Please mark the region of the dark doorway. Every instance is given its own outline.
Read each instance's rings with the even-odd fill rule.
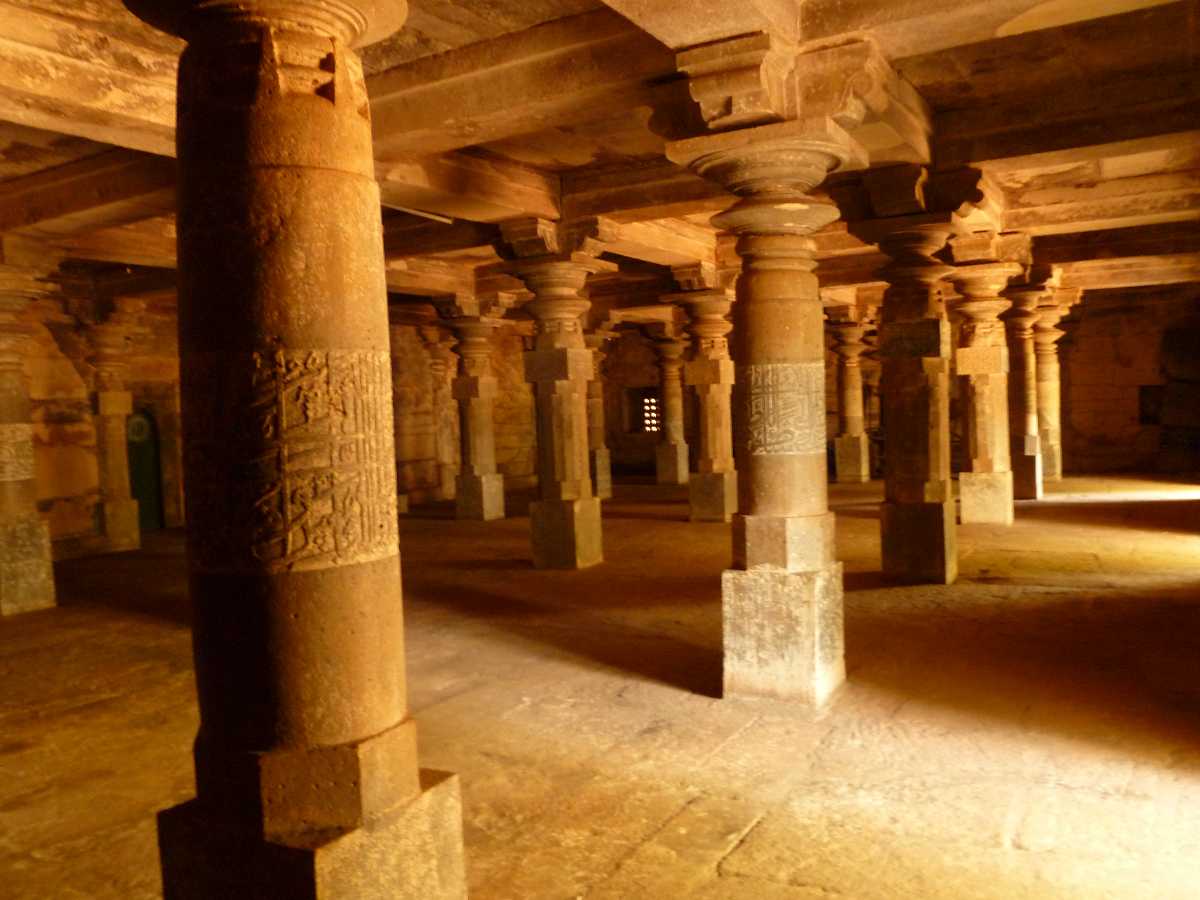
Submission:
[[[139,504],[139,524],[142,532],[159,530],[164,527],[161,480],[161,468],[158,429],[153,417],[149,412],[139,411],[130,416],[127,422],[127,446],[132,494]]]

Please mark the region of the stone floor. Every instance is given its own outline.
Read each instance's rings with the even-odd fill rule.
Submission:
[[[727,527],[687,523],[682,492],[627,484],[605,508],[606,565],[581,573],[537,572],[527,563],[527,520],[459,524],[443,509],[417,511],[403,526],[412,698],[421,727],[423,764],[460,772],[464,789],[469,873],[473,898],[1036,898],[1196,898],[1200,886],[1200,486],[1133,479],[1069,479],[1042,504],[1021,503],[1014,527],[962,527],[962,579],[955,587],[887,587],[878,578],[878,485],[834,489],[840,556],[846,562],[848,685],[820,720],[778,702],[714,700],[720,677],[718,575],[728,558]],[[48,900],[158,897],[152,812],[190,793],[189,743],[195,728],[181,536],[159,533],[139,553],[59,564],[60,609],[0,621],[0,897]]]

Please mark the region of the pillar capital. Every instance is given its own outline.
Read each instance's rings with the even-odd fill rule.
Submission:
[[[337,40],[348,46],[365,45],[382,39],[400,28],[407,15],[407,0],[308,0],[298,3],[281,0],[125,0],[125,5],[137,16],[153,26],[191,42],[213,34],[237,33],[269,27],[296,31]]]

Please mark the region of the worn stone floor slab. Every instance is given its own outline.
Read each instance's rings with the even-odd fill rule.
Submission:
[[[847,684],[819,718],[777,701],[719,701],[720,573],[730,558],[728,525],[689,522],[686,489],[623,484],[605,508],[606,563],[583,572],[536,571],[528,560],[528,520],[455,522],[450,506],[416,511],[403,526],[411,696],[420,725],[422,765],[461,774],[469,877],[476,898],[1005,898],[1195,898],[1200,832],[1200,486],[1143,479],[1067,479],[1041,503],[1019,504],[1014,526],[961,526],[962,578],[951,587],[889,587],[879,578],[878,484],[833,486],[839,556],[846,564]],[[190,743],[196,726],[181,535],[150,535],[142,552],[58,564],[59,608],[0,620],[0,897],[135,900],[159,897],[152,813],[191,794]]]

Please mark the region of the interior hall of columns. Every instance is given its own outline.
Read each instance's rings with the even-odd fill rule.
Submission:
[[[1200,2],[1149,0],[742,0],[0,0],[0,896],[129,900],[456,898],[1182,898],[1194,896],[1200,822],[1200,124]]]

